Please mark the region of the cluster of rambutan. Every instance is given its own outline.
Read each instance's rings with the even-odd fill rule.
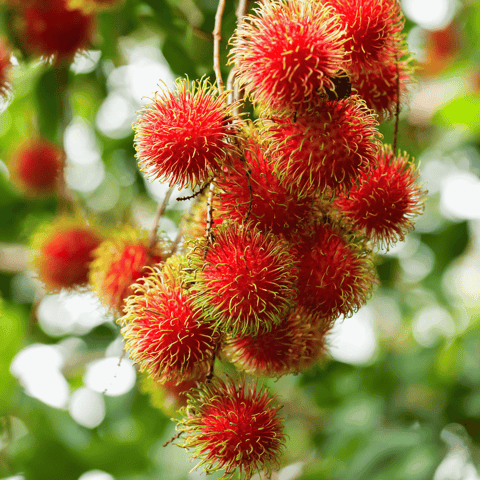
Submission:
[[[150,379],[145,388],[152,392],[161,385],[186,406],[178,427],[181,445],[191,451],[208,473],[223,468],[228,479],[238,470],[248,479],[257,471],[275,469],[284,439],[282,421],[268,391],[252,383],[214,378],[215,360],[231,361],[239,372],[259,377],[276,377],[305,371],[324,357],[327,335],[337,318],[348,317],[364,305],[377,281],[373,265],[374,251],[403,239],[423,207],[423,191],[415,182],[418,175],[408,157],[381,143],[377,118],[391,117],[400,101],[411,73],[402,34],[403,22],[398,0],[296,0],[292,1],[266,0],[240,23],[233,38],[231,56],[235,79],[258,108],[258,118],[253,122],[240,115],[241,101],[228,102],[228,93],[204,80],[193,82],[178,80],[174,91],[159,91],[141,114],[135,126],[135,146],[140,167],[150,179],[197,190],[194,208],[182,227],[184,241],[179,246],[130,229],[110,238],[98,234],[96,229],[58,223],[54,234],[43,234],[37,244],[37,267],[42,280],[53,288],[90,284],[105,304],[118,314],[129,355]],[[74,269],[65,259],[80,259],[74,281],[69,276]]]

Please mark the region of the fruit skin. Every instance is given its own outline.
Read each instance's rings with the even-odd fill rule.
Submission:
[[[348,191],[352,186],[362,171],[368,171],[375,163],[375,155],[378,148],[379,134],[377,129],[378,123],[373,114],[356,95],[344,100],[325,102],[323,109],[311,114],[299,115],[295,119],[285,116],[273,117],[263,122],[262,134],[269,143],[268,149],[275,163],[275,170],[280,180],[293,192],[302,197],[306,197],[327,192]]]
[[[102,237],[96,229],[87,225],[82,221],[70,218],[61,217],[50,224],[40,227],[32,238],[32,246],[33,256],[32,261],[33,267],[48,292],[54,292],[63,289],[71,289],[86,286],[88,279],[89,265],[93,258],[93,252],[102,241]]]
[[[236,66],[238,79],[254,103],[258,103],[264,110],[280,112],[308,111],[319,107],[323,102],[324,90],[333,88],[332,78],[347,68],[348,64],[345,54],[344,45],[346,41],[340,19],[331,7],[323,5],[320,1],[298,0],[288,2],[272,0],[266,0],[250,15],[243,19],[234,36],[230,62]]]
[[[282,419],[278,414],[280,407],[274,406],[274,397],[270,396],[268,391],[253,384],[248,385],[244,383],[236,386],[230,377],[226,382],[216,377],[212,382],[206,383],[198,389],[188,394],[189,400],[184,417],[176,427],[182,433],[178,445],[192,452],[191,458],[200,458],[200,462],[195,468],[202,466],[208,474],[224,469],[223,479],[233,479],[236,469],[245,480],[249,480],[257,472],[266,471],[267,475],[271,475],[272,469],[279,467],[279,457],[285,441]]]
[[[20,11],[20,17],[22,25],[20,39],[23,48],[28,52],[49,58],[53,57],[57,63],[70,62],[78,51],[86,49],[90,41],[94,27],[94,16],[85,14],[79,10],[69,10],[66,0],[45,0],[41,2],[33,2]]]
[[[237,128],[231,123],[236,104],[227,105],[225,93],[221,93],[205,79],[193,83],[179,79],[176,84],[176,92],[170,92],[165,89],[155,93],[154,100],[142,110],[134,127],[135,133],[135,146],[140,169],[152,180],[160,179],[169,182],[170,186],[177,185],[181,188],[187,186],[192,187],[203,184],[217,174],[229,160],[230,153],[236,151],[232,140]]]
[[[406,153],[395,155],[390,145],[383,145],[377,155],[377,166],[368,174],[361,174],[358,182],[349,193],[349,195],[341,195],[334,202],[340,213],[348,219],[354,228],[361,230],[376,245],[388,248],[398,240],[403,240],[408,231],[414,229],[413,218],[422,213],[424,206],[424,199],[427,192],[422,190],[421,186],[415,183],[420,175]]]
[[[218,337],[214,334],[213,327],[206,322],[200,320],[200,314],[194,310],[188,292],[182,288],[182,279],[175,267],[167,263],[162,270],[154,268],[149,275],[133,286],[135,294],[128,298],[124,309],[125,315],[117,321],[124,326],[121,331],[126,343],[126,349],[131,357],[139,366],[141,371],[146,371],[148,375],[160,382],[172,382],[176,384],[190,380],[197,380],[206,376],[214,359]]]
[[[52,194],[57,191],[58,185],[58,178],[62,171],[65,159],[65,154],[58,146],[46,140],[39,138],[35,138],[27,141],[19,147],[12,155],[9,167],[14,184],[27,195],[35,196]]]
[[[93,289],[97,294],[103,304],[114,312],[121,313],[124,305],[124,300],[134,292],[132,285],[148,272],[145,268],[165,261],[169,248],[169,242],[162,240],[157,242],[151,249],[149,235],[147,231],[135,229],[134,227],[123,227],[109,238],[105,239],[94,252],[94,259],[90,268],[89,279]]]
[[[281,322],[286,311],[292,306],[296,293],[296,267],[293,256],[289,253],[287,241],[268,233],[264,234],[252,223],[241,225],[225,222],[216,229],[214,243],[207,248],[204,242],[199,242],[188,255],[191,266],[185,280],[192,292],[194,305],[207,320],[212,320],[219,331],[229,332],[233,335],[242,334],[256,335],[261,330],[269,330]]]
[[[366,247],[365,241],[361,236],[355,235],[347,230],[341,225],[325,217],[316,224],[292,249],[299,262],[298,285],[298,305],[310,314],[333,321],[340,316],[348,316],[356,312],[367,301],[377,281],[373,266],[371,253]]]

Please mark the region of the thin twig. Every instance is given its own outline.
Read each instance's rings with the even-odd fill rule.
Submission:
[[[222,23],[226,0],[219,0],[219,2],[215,18],[215,26],[213,31],[214,43],[214,70],[216,75],[217,85],[220,93],[223,93],[224,87],[221,71],[220,60],[220,47],[222,39],[221,32]]]
[[[397,74],[396,83],[396,96],[397,94],[396,102],[395,125],[394,129],[393,152],[396,156],[397,145],[397,141],[399,124],[400,102],[400,81],[399,64],[399,60],[397,55],[396,57],[396,76]]]
[[[250,0],[240,0],[238,7],[236,11],[237,23],[237,27],[239,27],[241,23],[243,18],[247,15],[249,10]],[[234,79],[236,72],[236,65],[231,71],[229,77],[232,76],[232,86],[229,88],[233,91],[232,98],[232,103],[239,101],[242,89]],[[240,106],[235,109],[240,111]],[[241,112],[237,111],[234,113],[238,114]],[[241,35],[238,41],[241,41]]]
[[[165,211],[167,205],[171,195],[172,195],[174,188],[172,185],[167,192],[163,201],[159,206],[157,210],[153,225],[150,233],[149,244],[149,252],[153,249],[157,241],[157,231],[160,219]]]
[[[163,447],[165,447],[167,446],[175,440],[179,438],[182,435],[183,431],[180,431],[169,440],[163,444]]]
[[[213,217],[213,198],[215,186],[214,183],[215,178],[211,183],[207,200],[207,209],[206,242],[204,254],[205,259],[207,254],[208,248],[210,243],[213,243],[213,235],[212,230],[214,222]]]

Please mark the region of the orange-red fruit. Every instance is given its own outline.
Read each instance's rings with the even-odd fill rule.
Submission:
[[[130,356],[139,366],[141,371],[145,371],[152,377],[162,382],[169,381],[179,383],[188,380],[194,380],[205,376],[213,360],[217,338],[214,334],[212,326],[200,319],[200,313],[194,311],[189,295],[182,287],[182,278],[166,264],[162,271],[155,269],[150,275],[134,286],[135,294],[126,299],[125,314],[119,321],[123,326],[121,331],[126,341],[126,348]]]
[[[87,15],[79,10],[70,10],[66,0],[45,0],[28,6],[21,12],[23,23],[23,31],[20,38],[23,48],[31,53],[48,57],[54,57],[59,61],[68,61],[72,60],[76,52],[87,47],[93,31],[94,19],[93,15]]]
[[[322,321],[297,310],[292,313],[279,325],[274,326],[271,331],[260,333],[256,337],[251,336],[227,337],[226,345],[223,352],[228,360],[234,363],[237,368],[255,376],[276,377],[292,373],[297,374],[306,370],[311,367],[325,355],[325,337],[332,323],[328,321]]]
[[[344,32],[339,18],[330,7],[326,7],[320,1],[292,0],[288,2],[273,0],[268,0],[261,3],[254,15],[247,16],[239,26],[235,35],[231,52],[231,63],[235,63],[239,80],[255,103],[259,103],[262,107],[277,111],[304,111],[318,106],[321,102],[321,94],[334,86],[331,79],[347,66],[344,53]]]
[[[192,451],[191,457],[201,460],[195,468],[202,466],[207,474],[220,470],[225,470],[222,479],[232,479],[238,470],[239,477],[249,480],[255,473],[264,471],[269,477],[273,469],[279,467],[279,457],[285,440],[282,418],[278,416],[279,407],[273,405],[274,399],[266,390],[253,385],[241,384],[237,387],[230,378],[226,383],[219,379],[214,379],[211,383],[207,383],[190,395],[186,415],[176,428],[182,433],[179,446]]]
[[[362,171],[368,171],[375,162],[375,156],[378,146],[378,132],[376,128],[378,124],[374,116],[356,96],[345,100],[326,102],[322,109],[311,115],[299,115],[296,119],[288,117],[280,117],[265,121],[265,133],[271,143],[270,150],[276,162],[276,170],[281,180],[293,192],[297,192],[301,197],[323,192],[327,189],[335,191],[348,191]]]
[[[350,192],[348,196],[342,195],[335,200],[335,205],[340,209],[341,213],[349,219],[354,227],[362,230],[376,244],[388,246],[399,240],[403,240],[406,233],[414,227],[413,218],[421,213],[424,207],[423,198],[425,193],[419,185],[415,183],[419,175],[406,153],[395,156],[390,146],[384,145],[377,155],[378,165],[367,175],[361,175],[358,182]]]
[[[165,260],[167,247],[165,241],[155,244],[151,249],[147,231],[140,231],[130,228],[119,232],[103,242],[95,251],[90,273],[90,282],[104,305],[117,312],[121,312],[126,298],[134,292],[132,285],[147,273],[147,267],[157,264]]]
[[[199,185],[212,178],[219,169],[224,165],[233,146],[230,141],[234,128],[230,123],[232,113],[234,106],[228,106],[225,94],[219,94],[217,90],[206,81],[201,81],[190,84],[184,80],[178,80],[176,92],[162,91],[156,93],[152,102],[142,111],[135,127],[135,145],[139,165],[151,180],[159,179],[181,187]]]
[[[368,68],[372,62],[381,62],[391,57],[394,52],[396,42],[402,39],[401,32],[403,28],[404,21],[399,0],[325,0],[325,4],[333,6],[340,17],[340,22],[345,31],[346,42],[345,46],[351,60],[351,67],[354,72],[358,68]]]
[[[32,248],[34,252],[33,264],[39,279],[42,281],[47,291],[57,291],[64,288],[69,289],[86,285],[88,280],[89,265],[93,258],[93,252],[101,242],[101,237],[94,229],[75,220],[60,219],[52,224],[41,228],[36,232],[32,240]]]
[[[327,320],[334,320],[341,315],[347,316],[357,311],[368,299],[376,282],[371,256],[363,247],[362,239],[358,239],[344,231],[341,227],[331,222],[324,220],[316,225],[310,235],[302,238],[294,248],[299,261],[298,290],[298,304],[311,314]]]
[[[10,170],[13,182],[27,194],[32,195],[41,195],[52,194],[57,190],[58,182],[58,178],[64,163],[64,153],[59,147],[52,143],[42,139],[32,139],[23,144],[13,153],[10,165]]]

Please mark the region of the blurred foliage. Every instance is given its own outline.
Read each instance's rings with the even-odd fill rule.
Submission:
[[[427,201],[425,216],[400,253],[379,256],[377,263],[381,284],[372,300],[378,346],[375,355],[365,364],[351,365],[332,359],[302,375],[267,382],[283,404],[289,438],[282,465],[302,465],[296,474],[285,470],[281,479],[324,480],[460,479],[469,466],[480,466],[480,332],[478,325],[480,298],[480,285],[470,285],[463,297],[459,288],[453,291],[448,273],[455,268],[457,282],[470,262],[479,270],[478,219],[448,215],[439,207],[441,192],[435,188]],[[108,132],[99,120],[106,101],[115,93],[124,97],[134,113],[154,91],[146,91],[134,98],[127,88],[138,52],[133,46],[150,46],[176,76],[212,76],[212,41],[216,4],[213,0],[127,0],[114,9],[99,13],[93,47],[100,55],[98,62],[87,52],[91,67],[77,73],[72,69],[56,70],[49,64],[14,50],[19,65],[12,70],[12,97],[0,116],[0,223],[0,245],[28,245],[30,235],[41,222],[54,218],[59,203],[53,198],[35,199],[23,197],[8,181],[8,162],[13,150],[27,138],[40,134],[61,144],[65,126],[74,121],[86,126],[101,157],[102,182],[92,189],[77,189],[78,204],[90,209],[102,224],[113,226],[130,219],[129,209],[155,210],[155,204],[138,171],[134,157],[133,134],[129,126]],[[76,480],[86,471],[101,470],[120,480],[193,479],[185,452],[173,446],[161,447],[176,432],[168,414],[150,405],[148,396],[136,387],[120,397],[105,395],[105,419],[95,428],[80,427],[66,408],[54,408],[30,396],[10,372],[11,361],[22,348],[34,344],[55,344],[69,336],[82,338],[82,356],[72,368],[63,368],[71,393],[82,386],[87,362],[104,356],[106,348],[118,337],[118,329],[108,322],[80,335],[54,336],[42,331],[31,312],[39,302],[34,288],[18,287],[32,278],[7,269],[0,273],[2,301],[0,327],[0,478],[23,474],[27,480],[48,479]],[[412,96],[438,81],[439,87],[462,77],[472,81],[434,106],[430,116],[417,120],[413,110],[405,109],[400,119],[399,147],[429,167],[430,152],[461,171],[480,171],[480,3],[463,1],[452,22],[459,26],[455,50],[439,71],[429,75],[421,65]],[[418,334],[419,311],[432,306],[444,309],[453,320],[453,330],[433,326],[427,339]],[[227,2],[222,37],[227,40],[235,30],[235,2]],[[0,5],[0,33],[14,43],[6,5]],[[406,261],[422,262],[426,251],[433,260],[426,274],[415,276],[415,268]],[[428,33],[408,20],[405,28],[410,40]],[[462,459],[450,477],[442,465],[454,455]],[[393,140],[393,121],[380,126],[386,143]],[[86,158],[83,169],[71,174],[78,178],[85,174],[94,162]],[[418,57],[429,63],[429,52],[419,42]],[[470,164],[457,160],[456,153],[470,151]],[[171,209],[166,216],[178,224],[182,212]],[[228,75],[226,49],[221,50],[224,78]],[[400,320],[396,324],[390,306],[397,308]],[[67,107],[62,96],[69,96]]]

